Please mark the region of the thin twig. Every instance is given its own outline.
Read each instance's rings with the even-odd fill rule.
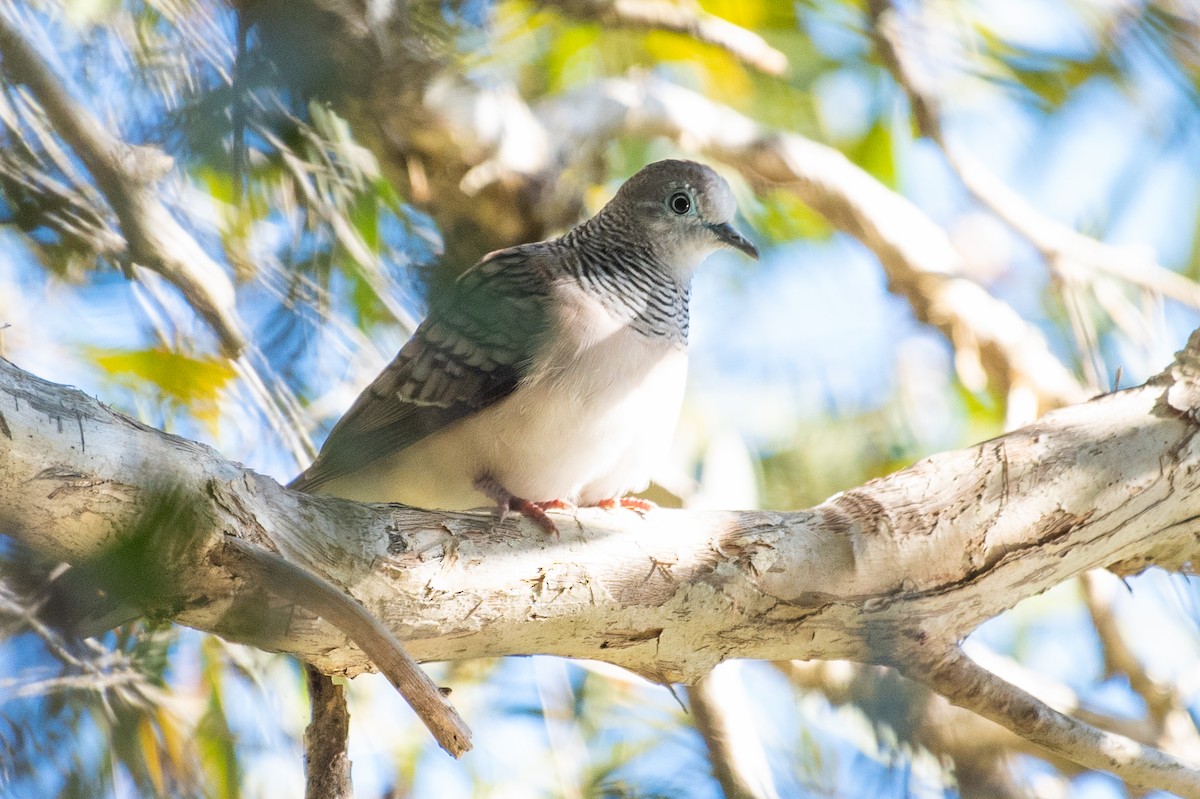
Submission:
[[[302,465],[315,458],[317,451],[310,437],[294,412],[293,395],[290,388],[280,380],[272,380],[272,385],[268,386],[257,368],[248,355],[259,355],[257,348],[252,346],[251,350],[231,363],[233,367],[246,386],[249,393],[298,465]],[[270,369],[269,362],[261,358],[266,369]]]
[[[313,184],[312,166],[302,158],[280,137],[265,126],[255,125],[253,130],[278,151],[285,168],[311,208],[331,229],[338,241],[361,268],[360,273],[380,302],[400,325],[408,332],[414,331],[418,323],[411,313],[396,300],[396,289],[384,270],[381,258],[371,250],[361,236],[348,222],[344,213],[335,208]],[[313,143],[313,148],[324,160],[330,183],[337,176],[337,166],[330,160],[327,151],[328,143],[302,122],[295,120],[300,130]]]
[[[274,375],[269,362],[254,343],[249,343],[238,357],[230,359],[230,364],[255,405],[299,466],[306,464],[314,458],[317,451],[310,436],[295,409],[298,404],[291,389]],[[147,318],[160,346],[171,348],[172,340],[164,326],[169,321],[174,330],[181,327],[178,320],[171,318],[173,306],[160,290],[161,284],[152,273],[135,285],[144,291],[145,296],[135,290],[134,295]],[[263,373],[272,377],[270,386],[264,378]],[[261,368],[254,362],[255,357],[262,364]],[[153,299],[153,306],[147,301]]]
[[[124,671],[65,675],[38,680],[29,680],[21,678],[10,678],[0,679],[0,692],[4,697],[0,702],[36,697],[40,697],[69,692],[82,692],[104,694],[109,691],[128,686],[143,688],[149,685],[147,677],[140,672]]]
[[[0,615],[7,615],[19,621],[21,625],[26,626],[41,640],[48,651],[64,664],[83,671],[97,672],[95,664],[89,661],[77,658],[64,646],[61,636],[55,631],[46,625],[37,617],[35,609],[28,606],[9,591],[7,587],[0,583]]]

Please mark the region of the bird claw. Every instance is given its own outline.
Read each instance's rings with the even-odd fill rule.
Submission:
[[[514,495],[506,489],[493,477],[486,475],[476,478],[475,487],[495,502],[498,522],[502,523],[513,510],[522,514],[548,534],[557,538],[561,535],[554,521],[547,515],[546,510],[571,509],[570,505],[560,500],[554,500],[543,502],[532,502]]]
[[[557,538],[561,535],[553,520],[548,516],[543,508],[543,503],[537,503],[515,497],[511,498],[512,507],[528,518],[547,533]]]

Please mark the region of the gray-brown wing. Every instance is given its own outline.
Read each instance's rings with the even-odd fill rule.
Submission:
[[[494,252],[463,274],[444,298],[432,306],[427,317],[385,370],[369,385],[331,431],[316,461],[288,487],[308,491],[407,447],[438,430],[507,396],[518,386],[549,329],[550,278],[535,260],[549,256],[543,243]]]

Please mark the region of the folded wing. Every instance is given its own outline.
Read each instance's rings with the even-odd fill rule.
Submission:
[[[550,276],[539,265],[545,244],[518,247],[492,253],[459,277],[446,297],[432,306],[429,314],[395,358],[365,390],[332,429],[316,461],[288,487],[308,492],[409,446],[427,436],[506,397],[514,391],[528,370],[549,329]]]

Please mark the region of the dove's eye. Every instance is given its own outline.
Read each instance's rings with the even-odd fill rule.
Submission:
[[[677,192],[669,198],[668,204],[672,211],[679,215],[683,215],[687,213],[691,210],[692,205],[690,197],[684,192]]]

